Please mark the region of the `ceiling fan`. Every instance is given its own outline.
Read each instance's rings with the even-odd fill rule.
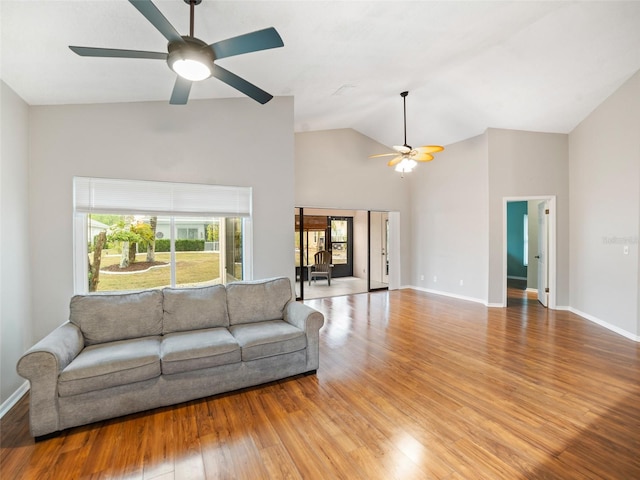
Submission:
[[[411,171],[417,164],[417,162],[427,162],[434,159],[433,153],[443,151],[445,147],[433,145],[418,147],[414,148],[407,144],[406,125],[406,98],[409,92],[405,91],[400,94],[403,99],[404,109],[404,144],[400,146],[395,146],[391,147],[397,152],[382,154],[372,155],[368,158],[373,158],[389,156],[395,156],[388,162],[388,166],[395,166],[395,170],[403,173]]]
[[[283,42],[276,29],[272,27],[209,44],[194,36],[194,8],[203,0],[184,0],[190,7],[190,34],[182,37],[150,0],[128,0],[168,41],[167,53],[132,50],[69,46],[72,51],[81,56],[153,59],[166,60],[170,68],[178,75],[170,99],[171,104],[183,105],[187,103],[190,90],[193,82],[203,80],[213,76],[262,104],[266,103],[274,97],[261,89],[217,64],[216,60],[237,55],[284,46]]]

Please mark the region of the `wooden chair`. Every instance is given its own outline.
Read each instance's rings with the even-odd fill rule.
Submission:
[[[331,281],[331,271],[333,266],[331,263],[331,252],[324,250],[317,252],[314,256],[314,264],[310,270],[309,281],[309,285],[311,285],[311,279],[315,280],[318,278],[326,278],[330,287]]]

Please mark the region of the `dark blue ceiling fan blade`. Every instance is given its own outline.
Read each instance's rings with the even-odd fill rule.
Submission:
[[[257,51],[280,47],[284,46],[282,39],[274,27],[270,27],[265,29],[242,35],[217,42],[209,45],[214,52],[215,58],[218,59]]]
[[[216,64],[214,65],[213,76],[262,104],[264,104],[271,100],[273,96],[256,86]]]
[[[170,100],[170,104],[175,105],[183,105],[187,104],[188,99],[191,87],[193,82],[182,77],[178,75],[176,79]]]
[[[98,57],[129,58],[155,59],[162,60],[167,60],[167,53],[130,50],[103,48],[68,46],[72,51],[81,56]]]
[[[150,0],[128,0],[140,13],[142,13],[149,22],[170,42],[184,42],[181,36],[171,24]]]

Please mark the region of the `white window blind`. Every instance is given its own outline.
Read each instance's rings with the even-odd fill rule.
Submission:
[[[74,210],[78,213],[146,214],[165,215],[181,215],[235,217],[249,217],[251,213],[251,187],[244,187],[178,183],[81,177],[74,177]]]

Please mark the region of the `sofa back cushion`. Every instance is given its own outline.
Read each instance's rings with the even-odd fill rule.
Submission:
[[[162,331],[163,308],[162,304],[163,294],[159,289],[146,291],[129,293],[78,295],[72,297],[70,304],[70,321],[81,329],[86,345],[90,345],[147,336],[160,335]]]
[[[229,326],[229,320],[227,312],[226,291],[223,284],[203,287],[185,288],[163,288],[164,298],[164,307],[163,334],[175,332],[204,329]]]
[[[230,325],[280,319],[284,318],[284,311],[285,307],[292,297],[291,281],[286,276],[272,279],[248,282],[235,282],[227,285],[227,302]]]

